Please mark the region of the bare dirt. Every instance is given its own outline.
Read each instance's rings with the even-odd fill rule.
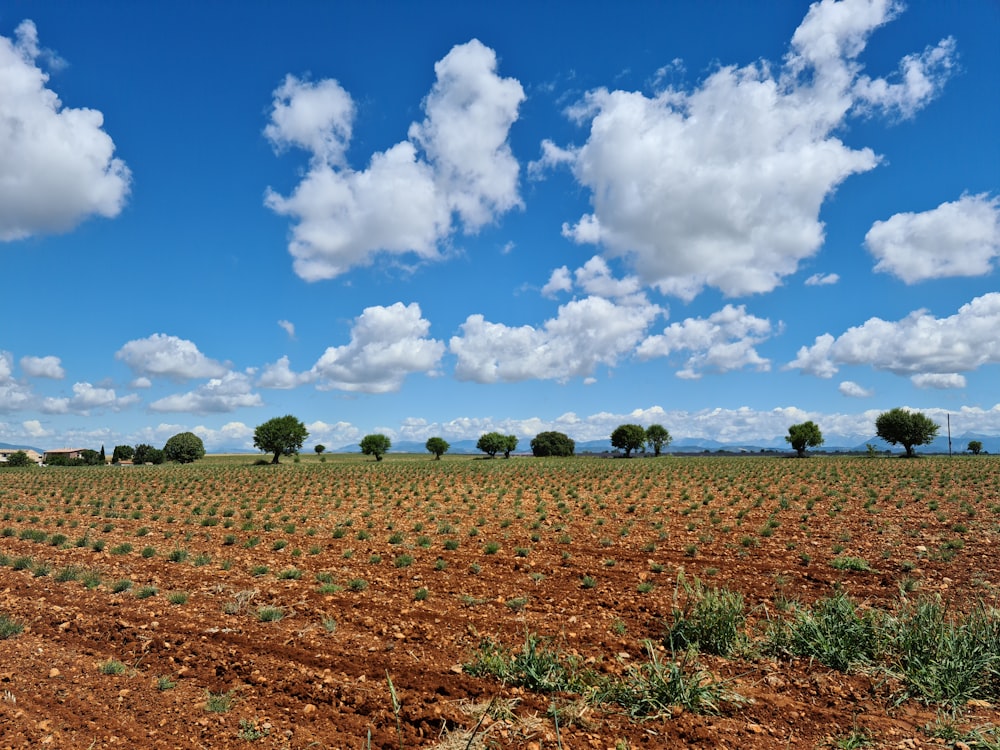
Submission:
[[[621,674],[647,658],[646,640],[668,661],[661,640],[677,596],[678,574],[742,593],[750,613],[749,636],[786,601],[812,603],[839,588],[867,606],[891,606],[905,589],[946,599],[960,609],[972,600],[994,600],[1000,567],[1000,461],[995,459],[675,458],[630,460],[413,460],[390,456],[379,464],[347,459],[256,468],[245,458],[185,467],[0,470],[0,613],[25,628],[0,642],[0,748],[352,748],[507,747],[527,750],[692,747],[712,748],[845,747],[848,735],[865,736],[871,748],[948,747],[924,729],[940,718],[939,707],[899,698],[898,684],[873,670],[844,675],[809,660],[699,655],[699,664],[744,699],[713,716],[675,710],[671,716],[639,721],[573,694],[533,692],[463,671],[485,637],[516,648],[536,633],[600,674]],[[976,701],[961,708],[958,726],[1000,724],[998,707]],[[840,554],[865,559],[871,572],[838,571],[828,563]],[[282,618],[265,622],[262,607],[279,607]]]

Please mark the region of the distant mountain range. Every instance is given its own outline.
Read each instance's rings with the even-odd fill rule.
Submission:
[[[791,452],[791,448],[782,436],[770,439],[749,441],[745,443],[725,442],[700,438],[678,438],[671,443],[666,452],[677,454],[691,454],[723,452],[749,454],[765,452]],[[867,444],[872,444],[880,452],[890,451],[894,453],[902,452],[901,446],[891,446],[877,437],[851,436],[826,436],[826,443],[817,450],[823,453],[867,453]],[[977,440],[982,443],[984,452],[991,454],[1000,454],[1000,436],[984,435],[970,432],[952,438],[952,453],[965,453],[969,441]],[[576,441],[576,453],[603,453],[614,452],[609,439],[589,441]],[[449,454],[473,455],[482,453],[476,449],[477,439],[450,441]],[[945,454],[949,452],[948,439],[947,435],[939,437],[929,445],[917,447],[916,452],[924,454]],[[426,453],[424,442],[414,441],[393,442],[391,452],[404,453]],[[217,446],[212,452],[255,453],[243,446]],[[0,449],[34,450],[43,455],[44,449],[33,446],[0,443]],[[358,453],[359,449],[357,442],[328,450],[334,453]],[[520,439],[516,454],[530,454],[530,438]]]
[[[4,443],[0,442],[0,449],[7,450],[33,450],[40,454],[44,454],[44,450],[33,446],[21,445]]]
[[[736,453],[787,452],[793,451],[782,436],[771,439],[740,443],[729,443],[699,438],[678,438],[671,443],[665,452],[686,454],[723,452]],[[901,446],[893,446],[874,436],[867,438],[860,436],[828,436],[824,445],[817,450],[825,453],[852,452],[867,453],[867,444],[872,444],[880,452],[890,451],[894,453],[902,452]],[[992,436],[973,433],[966,433],[958,437],[952,436],[952,453],[965,453],[969,441],[978,440],[983,444],[983,451],[992,454],[1000,454],[1000,436]],[[589,441],[576,441],[576,454],[614,452],[609,439]],[[450,441],[449,454],[478,454],[482,452],[476,449],[477,440]],[[423,442],[413,441],[393,442],[391,452],[410,453],[422,453],[426,450]],[[930,444],[916,448],[917,453],[949,453],[947,435],[938,438]],[[518,442],[517,454],[530,453],[530,439],[523,439]],[[331,450],[337,453],[354,453],[360,451],[356,443]]]

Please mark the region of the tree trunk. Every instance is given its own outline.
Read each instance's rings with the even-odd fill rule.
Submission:
[[[279,464],[279,461],[280,451],[274,451],[274,456],[271,463],[274,464]]]

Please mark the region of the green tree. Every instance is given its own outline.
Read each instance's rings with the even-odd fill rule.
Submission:
[[[490,432],[482,435],[477,442],[476,449],[487,454],[492,458],[499,452],[506,450],[507,438],[508,437],[498,432]]]
[[[9,455],[5,465],[13,468],[34,466],[34,463],[25,451],[19,450]]]
[[[448,451],[450,447],[449,443],[440,437],[432,437],[427,440],[425,446],[426,450],[434,454],[436,460],[440,460],[441,456]]]
[[[967,450],[975,455],[979,455],[983,449],[983,445],[981,441],[973,440],[968,443]]]
[[[122,461],[128,461],[133,459],[135,451],[132,446],[126,445],[118,445],[113,448],[112,463],[116,464]]]
[[[92,466],[103,465],[106,463],[106,458],[103,452],[103,445],[101,451],[95,451],[91,449],[85,449],[80,452],[82,465]]]
[[[876,420],[876,435],[892,445],[900,444],[905,448],[907,458],[914,456],[913,447],[931,443],[941,427],[921,412],[909,411],[898,407],[886,412],[881,413]]]
[[[509,459],[510,453],[516,449],[518,442],[517,436],[513,435],[508,435],[503,437],[505,441],[503,449],[505,459]]]
[[[789,433],[784,439],[796,450],[799,457],[805,457],[807,447],[816,447],[824,443],[824,439],[819,427],[813,421],[807,421],[800,424],[796,424],[789,427]]]
[[[134,464],[141,465],[146,463],[157,464],[162,464],[164,459],[163,451],[147,444],[139,444],[135,447],[132,459]]]
[[[644,428],[637,424],[624,424],[618,426],[611,435],[611,443],[613,447],[625,451],[625,457],[628,458],[633,450],[639,450],[645,445],[646,437],[646,432]]]
[[[381,461],[383,456],[391,448],[391,443],[390,438],[382,434],[369,434],[364,437],[360,443],[361,452],[365,455],[374,455],[376,461]]]
[[[325,445],[321,444],[317,444],[314,448],[315,453],[318,455],[322,455],[326,449]]]
[[[205,449],[202,440],[192,432],[183,432],[172,436],[166,443],[163,449],[164,458],[168,461],[179,463],[190,463],[204,457]]]
[[[278,464],[281,455],[294,455],[299,451],[308,435],[308,431],[302,422],[291,414],[285,416],[273,418],[255,428],[253,445],[264,452],[274,454],[271,463]]]
[[[575,451],[575,442],[563,433],[555,431],[547,431],[538,434],[530,443],[533,455],[537,457],[566,457],[573,456]]]
[[[667,429],[659,424],[653,424],[648,427],[645,432],[646,442],[653,448],[655,456],[660,456],[661,450],[669,445],[672,441],[672,437]]]

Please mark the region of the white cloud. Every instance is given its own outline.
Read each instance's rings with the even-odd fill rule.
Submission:
[[[590,296],[560,306],[556,318],[546,321],[540,329],[528,325],[515,328],[486,321],[481,314],[470,315],[461,327],[462,333],[450,340],[450,350],[458,359],[454,373],[458,379],[483,383],[535,379],[567,380],[574,377],[589,377],[598,365],[614,366],[619,359],[632,351],[654,319],[662,313],[661,309],[639,296],[620,304],[600,297]]]
[[[317,160],[336,165],[344,164],[344,154],[351,138],[355,106],[350,96],[336,81],[328,79],[314,83],[303,81],[292,75],[287,75],[283,83],[273,94],[271,121],[264,130],[264,134],[279,151],[291,146],[296,146],[312,153]]]
[[[834,273],[822,274],[817,273],[812,275],[805,280],[805,285],[810,286],[832,285],[838,283],[840,278],[838,274]]]
[[[43,233],[67,231],[91,215],[114,217],[120,212],[128,195],[131,176],[124,162],[114,157],[115,145],[103,128],[103,114],[93,109],[64,107],[56,94],[46,86],[49,77],[37,64],[40,54],[36,26],[26,19],[16,28],[14,40],[0,36],[0,241],[8,241]]]
[[[114,356],[122,361],[138,375],[158,377],[166,377],[177,380],[212,377],[216,378],[224,376],[228,371],[227,365],[207,357],[201,353],[193,342],[170,335],[156,333],[144,339],[133,340],[125,344]]]
[[[295,339],[295,328],[294,324],[286,320],[279,320],[278,325],[287,333],[290,338]]]
[[[61,364],[60,358],[55,356],[46,356],[42,357],[26,356],[21,358],[20,362],[21,368],[27,376],[56,379],[63,379],[65,376],[65,371]]]
[[[236,372],[228,372],[220,378],[213,378],[193,391],[168,396],[149,404],[150,410],[156,412],[188,412],[197,414],[226,413],[242,408],[258,407],[264,405],[260,395],[253,392],[251,380],[247,374]]]
[[[431,324],[421,316],[420,306],[416,303],[406,305],[399,302],[387,307],[375,306],[366,308],[353,324],[350,344],[328,348],[308,374],[319,382],[318,388],[371,393],[397,392],[408,374],[416,372],[433,373],[445,349],[444,343],[427,337]]]
[[[785,365],[783,369],[799,369],[804,373],[824,378],[832,378],[839,370],[830,357],[835,341],[834,337],[829,332],[816,337],[815,342],[811,347],[805,346],[800,347],[796,357],[793,361]]]
[[[140,400],[138,395],[132,394],[122,397],[118,397],[114,389],[97,387],[87,382],[78,382],[73,385],[73,397],[51,397],[43,400],[40,408],[44,413],[57,414],[75,414],[87,416],[94,410],[109,410],[117,412],[137,404]]]
[[[676,373],[679,378],[699,379],[705,370],[724,372],[750,367],[763,371],[770,370],[770,361],[757,353],[755,346],[771,337],[772,329],[770,321],[747,313],[744,305],[726,305],[723,309],[705,318],[689,318],[669,326],[662,333],[648,337],[639,346],[636,353],[640,359],[666,357],[675,352],[691,352],[683,368]]]
[[[435,67],[437,80],[424,102],[425,120],[410,126],[408,139],[373,155],[366,170],[354,171],[344,162],[354,109],[349,96],[336,81],[327,80],[312,84],[289,76],[275,94],[274,110],[265,133],[278,148],[293,144],[312,152],[310,170],[288,198],[268,189],[265,202],[270,209],[295,221],[289,248],[297,275],[309,281],[333,278],[356,266],[369,264],[377,254],[413,254],[424,261],[440,257],[438,245],[453,233],[452,215],[456,213],[466,232],[472,232],[521,203],[518,191],[519,166],[506,139],[525,94],[517,80],[496,76],[496,54],[476,40],[454,47]]]
[[[52,432],[44,428],[39,420],[27,420],[21,423],[26,434],[33,438],[38,438],[47,437],[53,434]]]
[[[129,386],[135,389],[147,389],[152,387],[152,381],[147,377],[141,376],[130,381]]]
[[[875,222],[864,239],[870,253],[878,260],[874,270],[893,274],[908,284],[936,278],[987,275],[992,271],[994,258],[1000,257],[1000,197],[990,198],[984,193],[976,196],[964,195],[956,202],[946,202],[927,212],[896,214],[885,221]]]
[[[558,292],[568,292],[572,290],[573,283],[571,274],[567,266],[563,266],[553,270],[547,283],[542,287],[541,292],[543,296],[550,297],[555,297]]]
[[[202,439],[207,451],[215,449],[252,449],[254,429],[241,422],[236,421],[226,423],[219,430],[199,425],[190,430]]]
[[[337,448],[358,441],[362,435],[361,430],[349,422],[339,422],[331,424],[318,420],[306,425],[309,435],[309,442],[313,444],[323,444],[328,448]]]
[[[314,379],[310,373],[295,373],[290,368],[288,356],[281,356],[276,362],[266,365],[257,382],[258,387],[277,389],[293,389]]]
[[[785,369],[799,368],[802,372],[831,378],[840,365],[867,365],[901,375],[943,375],[954,383],[956,373],[971,371],[990,364],[1000,364],[1000,338],[996,333],[1000,328],[1000,293],[992,292],[976,298],[961,307],[955,315],[937,319],[924,310],[917,310],[901,320],[894,322],[872,317],[862,325],[851,328],[837,338],[828,333],[818,336],[812,347],[801,347],[796,358]]]
[[[924,389],[930,388],[937,389],[960,389],[966,387],[966,379],[963,375],[955,373],[926,373],[911,376],[911,380],[916,387]]]
[[[30,388],[16,381],[13,377],[13,370],[14,362],[13,355],[9,352],[0,349],[0,413],[11,412],[28,408],[34,403],[34,397]]]
[[[855,398],[867,398],[874,395],[874,391],[866,388],[853,381],[842,381],[838,387],[839,392],[845,396]]]
[[[654,285],[662,292],[691,300],[707,285],[732,296],[771,291],[821,248],[825,230],[818,216],[824,200],[850,175],[872,170],[880,160],[870,148],[850,149],[836,136],[852,113],[866,114],[874,108],[909,116],[936,94],[950,69],[954,45],[949,39],[925,54],[903,60],[904,82],[897,84],[861,75],[858,59],[872,30],[890,20],[896,9],[878,0],[815,3],[793,37],[790,52],[776,71],[764,61],[743,67],[722,66],[691,92],[669,88],[649,97],[637,92],[594,90],[569,114],[591,128],[584,146],[563,149],[544,142],[542,159],[529,167],[532,172],[560,163],[569,164],[577,181],[590,190],[592,211],[562,231],[577,243],[600,244],[608,254],[629,258],[643,283]]]

